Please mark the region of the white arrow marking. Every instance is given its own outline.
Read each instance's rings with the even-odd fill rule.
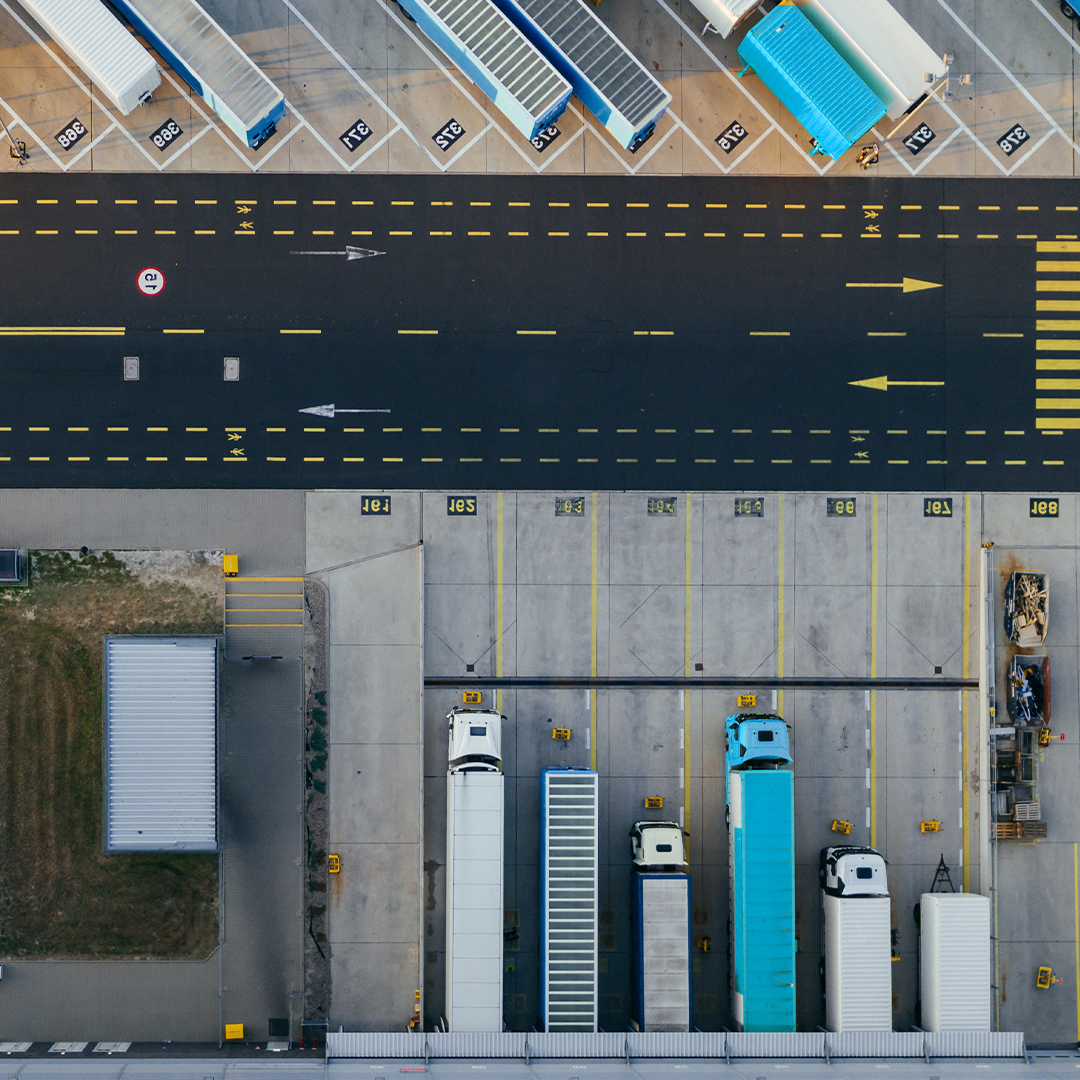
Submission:
[[[347,245],[345,251],[328,251],[324,250],[314,251],[291,251],[290,254],[320,256],[328,255],[337,256],[346,256],[348,261],[384,255],[384,252]]]
[[[330,404],[300,409],[299,412],[310,414],[326,418],[334,418],[337,413],[383,413],[388,414],[392,411],[389,409],[358,409],[336,408],[335,404]]]

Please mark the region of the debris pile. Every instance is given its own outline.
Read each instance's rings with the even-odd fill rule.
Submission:
[[[1005,629],[1008,640],[1022,647],[1032,647],[1042,643],[1046,638],[1048,613],[1048,575],[1039,571],[1016,571],[1011,576],[1005,590]]]

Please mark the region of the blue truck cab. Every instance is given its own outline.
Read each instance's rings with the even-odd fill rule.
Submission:
[[[725,757],[725,769],[769,767],[777,768],[791,763],[787,724],[781,717],[771,714],[734,714],[726,718],[727,749]]]

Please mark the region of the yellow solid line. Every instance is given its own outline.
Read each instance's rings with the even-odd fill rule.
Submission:
[[[204,329],[194,329],[176,328],[170,329],[166,328],[161,331],[165,334],[204,334]]]
[[[684,630],[684,676],[690,676],[691,646],[692,567],[692,541],[691,494],[686,492],[685,517],[685,567]],[[684,830],[690,831],[690,765],[691,761],[690,748],[690,701],[688,692],[683,692],[684,714],[684,728],[683,732],[684,754],[683,774],[684,778]]]
[[[963,807],[963,872],[964,892],[970,891],[970,785],[968,780],[969,758],[969,710],[968,693],[962,690],[962,767],[964,778],[962,793]],[[971,492],[965,494],[965,545],[963,619],[962,673],[966,680],[969,676],[971,583]]]
[[[1071,351],[1080,349],[1080,339],[1036,339],[1036,351]]]
[[[408,330],[398,329],[398,335],[436,335],[440,332],[437,330]]]
[[[1036,398],[1036,410],[1067,410],[1080,409],[1080,398]]]
[[[779,553],[778,568],[778,635],[777,658],[777,674],[781,679],[784,674],[784,574],[785,568],[784,527],[785,495],[781,492],[778,496],[778,549]],[[778,689],[778,713],[783,717],[783,689]]]
[[[558,332],[555,330],[519,330],[515,333],[520,336],[554,336]]]
[[[1080,252],[1080,242],[1056,241],[1039,241],[1036,249],[1038,253],[1057,253]]]
[[[1054,272],[1080,272],[1080,262],[1073,260],[1037,260],[1036,269],[1037,273]]]
[[[1036,419],[1036,430],[1042,430],[1080,429],[1080,417],[1042,417]]]
[[[1024,333],[994,333],[984,332],[982,336],[985,338],[1024,338]],[[1075,328],[1080,328],[1080,323],[1077,323]]]
[[[770,331],[749,331],[750,336],[759,336],[782,337],[790,336],[790,332]]]
[[[595,678],[597,674],[598,580],[598,493],[594,492],[592,496],[591,535],[591,633],[590,656],[590,674]],[[591,768],[595,771],[597,767],[597,691],[594,687],[590,691],[590,754]]]
[[[1080,320],[1070,319],[1038,319],[1036,325],[1036,329],[1053,332],[1070,331],[1080,330]]]
[[[278,333],[285,335],[316,335],[321,334],[321,329],[280,329]]]
[[[504,574],[504,493],[500,491],[497,495],[497,618],[496,655],[496,676],[500,679],[503,675],[503,652],[504,588],[503,584]],[[496,709],[501,712],[502,708],[502,690],[496,692]],[[595,738],[592,743],[595,747]]]
[[[1037,370],[1044,370],[1067,371],[1080,370],[1080,359],[1074,358],[1036,357],[1036,366]]]

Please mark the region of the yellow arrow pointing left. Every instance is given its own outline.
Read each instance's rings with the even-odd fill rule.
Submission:
[[[914,279],[905,277],[902,282],[896,283],[846,283],[846,288],[895,288],[901,289],[905,293],[941,288],[941,284]]]
[[[886,375],[867,379],[849,382],[849,385],[858,386],[885,391],[892,387],[911,386],[941,386],[945,385],[943,381],[899,381],[889,380]]]

